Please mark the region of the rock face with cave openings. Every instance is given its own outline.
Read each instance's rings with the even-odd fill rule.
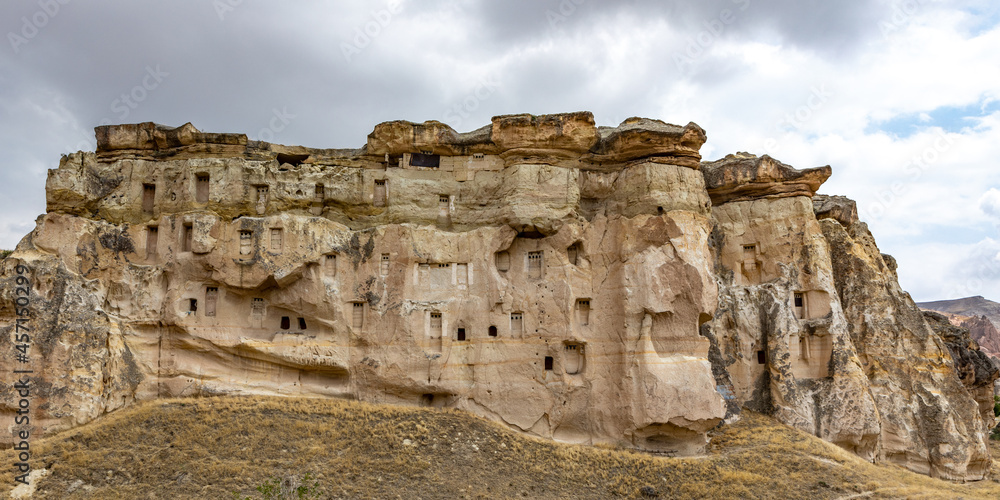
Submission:
[[[893,462],[937,477],[981,479],[989,468],[982,398],[997,372],[962,360],[971,343],[953,351],[932,328],[897,282],[892,257],[881,255],[850,199],[816,195],[831,167],[798,170],[767,156],[735,154],[713,162],[700,161],[706,133],[695,124],[679,126],[633,117],[617,127],[596,127],[591,113],[498,116],[482,129],[460,134],[441,122],[378,124],[361,150],[322,150],[249,141],[245,135],[202,133],[189,124],[174,129],[149,123],[97,127],[98,151],[69,154],[48,174],[47,212],[0,267],[0,328],[5,349],[13,349],[15,266],[27,266],[32,283],[35,383],[39,400],[35,431],[46,433],[73,427],[140,400],[162,397],[231,394],[269,394],[353,398],[375,402],[463,408],[536,436],[577,443],[609,443],[676,456],[703,452],[707,431],[746,408],[767,413],[872,460]],[[4,398],[4,421],[13,422],[13,398]],[[10,373],[13,362],[4,356],[0,368]]]

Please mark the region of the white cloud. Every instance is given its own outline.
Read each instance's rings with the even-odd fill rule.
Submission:
[[[210,7],[114,7],[114,11],[67,8],[16,56],[0,50],[0,146],[8,158],[0,174],[0,248],[13,246],[44,206],[44,169],[55,165],[60,153],[92,138],[91,126],[109,114],[111,100],[134,84],[146,65],[160,63],[172,76],[127,121],[190,122],[208,131],[256,133],[278,107],[298,116],[275,142],[323,147],[358,147],[376,122],[393,119],[444,120],[465,131],[487,124],[493,114],[593,110],[599,124],[615,125],[629,116],[647,116],[681,124],[693,121],[707,129],[709,140],[701,152],[710,160],[738,150],[770,155],[799,168],[831,164],[835,173],[821,191],[855,198],[882,249],[899,257],[901,282],[923,300],[939,298],[944,289],[971,289],[961,270],[988,262],[997,251],[995,219],[1000,217],[1000,173],[992,166],[999,153],[1000,112],[981,117],[960,132],[945,132],[930,118],[936,108],[981,105],[984,112],[1000,97],[1000,66],[995,64],[1000,30],[969,13],[990,6],[980,0],[917,3],[918,9],[901,13],[898,3],[876,1],[844,3],[753,0],[744,11],[742,1],[688,2],[571,2],[576,9],[554,28],[546,14],[559,0],[503,2],[407,2],[351,63],[346,62],[340,44],[352,40],[386,2],[345,6],[320,1],[295,10],[245,1],[221,21]],[[917,116],[915,133],[899,138],[871,126],[902,116]],[[498,89],[457,114],[451,113],[487,78],[500,81]],[[689,68],[678,68],[675,61],[699,35],[704,42]],[[726,7],[736,14],[719,34],[705,35]],[[1000,300],[1000,283],[982,279],[982,294]],[[0,19],[18,19],[25,14],[4,3]]]
[[[1000,218],[1000,190],[995,188],[991,188],[979,198],[978,205],[983,212],[991,217]]]

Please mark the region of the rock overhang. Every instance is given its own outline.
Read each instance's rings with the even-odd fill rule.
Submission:
[[[830,165],[800,170],[781,162],[767,155],[759,156],[747,153],[736,153],[712,162],[702,162],[701,167],[713,204],[718,205],[733,201],[744,201],[765,198],[778,198],[796,196],[812,197],[833,172]]]
[[[543,115],[517,114],[494,116],[490,124],[462,134],[446,124],[435,120],[418,123],[402,120],[379,123],[369,135],[363,149],[319,149],[249,140],[245,134],[222,134],[201,132],[190,123],[175,128],[150,122],[95,127],[98,159],[109,161],[129,157],[173,158],[219,156],[239,156],[251,158],[299,157],[291,164],[320,163],[346,159],[381,161],[390,158],[394,160],[403,155],[465,156],[474,155],[493,155],[571,158],[590,165],[623,164],[645,159],[699,169],[700,149],[707,139],[705,131],[695,123],[679,126],[648,118],[629,118],[616,127],[598,127],[590,111]]]

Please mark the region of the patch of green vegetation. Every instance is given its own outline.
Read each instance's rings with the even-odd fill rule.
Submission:
[[[13,253],[13,250],[6,250],[0,249],[0,260],[6,259],[7,257]]]
[[[319,486],[318,482],[314,480],[310,474],[306,472],[301,481],[294,477],[290,477],[283,480],[281,478],[271,477],[255,488],[262,500],[303,500],[320,498],[320,494],[318,490]],[[233,492],[234,500],[254,500],[253,497],[240,495],[239,492]]]

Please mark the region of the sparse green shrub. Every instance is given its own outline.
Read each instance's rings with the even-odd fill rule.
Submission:
[[[6,258],[14,252],[11,250],[4,250],[0,249],[0,260],[2,260]]]
[[[300,482],[293,477],[283,479],[275,477],[271,477],[255,488],[262,500],[304,500],[321,498],[318,489],[318,482],[314,480],[309,473],[306,473]],[[237,492],[233,492],[234,499],[239,500],[255,500],[255,498],[248,496],[244,497]]]

